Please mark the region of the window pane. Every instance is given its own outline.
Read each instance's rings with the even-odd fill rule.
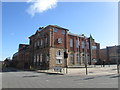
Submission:
[[[62,59],[56,59],[56,64],[62,64]]]
[[[34,44],[34,47],[36,47],[36,41]]]
[[[82,48],[84,48],[84,41],[82,41]]]
[[[45,38],[45,43],[47,43],[47,38]]]
[[[65,31],[62,31],[62,34],[65,35]]]
[[[41,38],[41,47],[43,44],[43,40]]]
[[[73,39],[70,39],[70,47],[73,47]]]
[[[58,43],[62,43],[62,38],[58,38]]]
[[[80,64],[80,59],[79,54],[76,54],[76,60],[77,64]]]
[[[80,41],[76,40],[76,48],[79,48],[79,42]]]
[[[40,56],[40,62],[42,62],[42,53]]]
[[[92,46],[93,51],[94,50],[98,48],[96,46]]]
[[[54,28],[54,32],[58,32],[58,29],[56,28]]]
[[[63,51],[59,50],[56,52],[56,56],[62,56],[62,52]]]
[[[36,55],[34,55],[34,62],[36,62]]]
[[[87,49],[89,49],[89,42],[87,42]]]
[[[39,46],[39,40],[37,43],[37,46]]]
[[[70,54],[70,63],[73,64],[74,64],[74,55],[72,54]]]

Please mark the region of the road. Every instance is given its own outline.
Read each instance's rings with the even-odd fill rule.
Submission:
[[[118,88],[118,75],[114,74],[104,75],[86,75],[88,76],[84,75],[61,75],[51,74],[43,73],[39,73],[35,71],[18,71],[16,70],[6,69],[6,71],[2,73],[2,88]]]

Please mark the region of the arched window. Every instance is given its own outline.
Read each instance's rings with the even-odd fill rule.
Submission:
[[[80,64],[80,59],[79,54],[76,54],[76,63],[79,64]]]
[[[34,64],[36,61],[36,55],[34,55]]]
[[[37,65],[39,65],[39,54],[37,54]]]
[[[37,46],[39,46],[39,39],[37,42]]]
[[[63,51],[59,50],[56,52],[56,56],[62,56],[62,52]]]
[[[62,64],[62,59],[56,59],[56,64]]]
[[[34,44],[34,47],[36,47],[36,41]]]
[[[48,41],[46,36],[45,41],[46,45],[47,44],[47,40]]]
[[[37,55],[35,53],[34,58],[34,65],[36,65],[37,61]]]
[[[62,64],[62,51],[60,50],[59,49],[56,53],[56,64]]]
[[[79,40],[76,40],[76,48],[79,48]]]
[[[87,42],[87,49],[89,49],[89,42]]]
[[[41,38],[41,47],[43,44],[43,40]]]
[[[88,61],[88,64],[90,64],[90,55],[88,53],[87,57]]]
[[[46,62],[50,61],[49,60],[49,56],[50,55],[46,54]]]
[[[42,62],[42,54],[40,54],[40,62]]]
[[[74,54],[72,52],[70,55],[70,64],[74,64]]]
[[[85,64],[85,53],[83,53],[82,56],[82,63]]]

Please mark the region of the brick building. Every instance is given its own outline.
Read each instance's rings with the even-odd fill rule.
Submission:
[[[103,49],[100,49],[100,58],[102,62],[103,60],[107,63],[105,64],[116,64],[118,60],[120,63],[120,45],[118,46],[110,46]]]
[[[78,66],[83,65],[85,64],[85,60],[87,60],[88,64],[93,64],[99,60],[99,54],[100,44],[95,42],[95,41],[90,34],[90,37],[87,37],[83,35],[79,35],[73,34],[68,32],[69,30],[65,28],[60,27],[55,25],[48,25],[48,26],[40,28],[36,32],[35,34],[29,37],[30,41],[29,50],[29,61],[30,65],[31,65],[36,68],[45,69],[54,68],[52,67],[58,66],[65,67],[66,65],[66,60],[67,62],[67,66]],[[68,58],[66,59],[64,59],[64,52],[67,52],[68,54]]]
[[[13,67],[17,67],[18,57],[18,52],[17,52],[14,54],[13,55],[12,59]]]
[[[17,55],[13,58],[15,58],[17,63],[16,67],[18,68],[25,69],[29,68],[30,64],[29,63],[30,58],[29,60],[30,55],[29,57],[30,50],[29,49],[29,45],[25,44],[19,44],[19,47]]]

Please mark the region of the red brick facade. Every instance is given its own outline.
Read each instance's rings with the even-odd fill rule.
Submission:
[[[21,44],[19,46],[18,54],[16,58],[17,58],[17,68],[26,69],[29,68],[29,53],[31,53],[29,52],[29,45],[26,45],[26,44]],[[17,58],[18,57],[18,58]]]
[[[31,62],[33,65],[33,66],[41,68],[52,68],[56,66],[59,66],[64,67],[65,65],[64,52],[66,51],[68,53],[67,64],[69,66],[80,65],[84,65],[85,59],[85,55],[89,64],[94,64],[95,60],[98,60],[99,58],[99,53],[100,45],[94,41],[94,38],[91,43],[90,40],[90,38],[83,35],[77,35],[69,33],[68,34],[68,29],[63,28],[58,26],[50,25],[46,27],[41,29],[42,30],[38,30],[35,34],[30,37],[30,42]],[[82,42],[84,42],[83,48],[82,46]],[[70,45],[71,42],[71,47]]]
[[[51,25],[44,27],[38,29],[35,34],[29,37],[30,41],[29,45],[21,45],[19,48],[18,56],[19,60],[23,63],[18,63],[24,66],[21,67],[25,67],[27,65],[25,64],[26,62],[30,65],[28,66],[32,66],[36,68],[43,69],[48,69],[56,67],[54,66],[58,66],[65,67],[66,65],[66,60],[67,60],[67,66],[79,66],[84,65],[86,60],[87,60],[88,64],[94,64],[95,62],[99,60],[99,54],[100,44],[95,42],[95,41],[93,38],[84,36],[85,35],[78,35],[67,32],[70,30],[54,25]],[[68,54],[68,58],[64,60],[64,52],[67,52]]]
[[[116,64],[118,60],[120,63],[120,46],[109,46],[111,47],[107,47],[103,49],[100,49],[100,58],[101,62],[104,61],[105,61],[106,64]]]

